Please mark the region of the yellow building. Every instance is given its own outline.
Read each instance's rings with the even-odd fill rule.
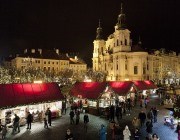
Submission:
[[[102,71],[107,73],[107,80],[112,81],[119,80],[117,81],[132,80],[155,80],[158,82],[165,82],[168,77],[168,73],[170,79],[170,74],[176,74],[176,81],[179,85],[180,65],[180,54],[179,56],[174,52],[169,53],[161,52],[155,51],[151,53],[145,50],[141,46],[142,44],[140,40],[137,45],[132,46],[132,41],[130,37],[131,32],[127,29],[125,19],[125,14],[121,5],[121,11],[118,17],[118,21],[114,28],[115,28],[114,33],[110,34],[106,41],[102,37],[102,29],[100,23],[97,29],[96,34],[96,38],[93,43],[94,43],[93,57],[92,60],[93,66],[93,70],[98,71]],[[168,81],[170,83],[169,78]]]
[[[17,69],[23,69],[34,68],[50,72],[55,72],[55,73],[68,69],[70,69],[76,72],[78,71],[79,72],[86,71],[87,69],[87,64],[76,56],[73,58],[68,57],[68,55],[59,53],[59,49],[53,50],[32,49],[28,51],[29,50],[25,49],[23,54],[19,55],[16,55],[16,57],[10,57],[12,58],[7,60],[9,61],[4,61],[5,68],[6,67],[13,67]]]

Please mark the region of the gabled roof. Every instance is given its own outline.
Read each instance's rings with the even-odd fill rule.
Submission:
[[[80,95],[83,97],[81,98],[94,99],[98,99],[105,89],[107,85],[107,83],[105,82],[76,82],[73,88],[71,89],[70,94],[75,97],[78,97]]]
[[[0,108],[15,107],[15,106],[32,104],[44,102],[51,102],[56,100],[60,100],[64,99],[64,97],[61,92],[59,86],[55,83],[45,83],[39,84],[31,83],[28,83],[24,84],[0,84]]]
[[[137,89],[137,90],[141,91],[142,90],[155,89],[158,87],[151,81],[147,80],[145,81],[133,81]]]
[[[113,82],[108,82],[108,84],[115,93],[121,96],[126,96],[128,93],[128,91],[129,93],[134,84],[132,81],[121,81],[123,82],[119,81],[111,81]]]

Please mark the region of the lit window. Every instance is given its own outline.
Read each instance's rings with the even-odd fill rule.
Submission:
[[[134,74],[138,74],[138,66],[134,66]]]

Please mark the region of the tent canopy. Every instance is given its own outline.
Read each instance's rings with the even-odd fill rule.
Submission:
[[[0,84],[0,108],[15,107],[15,106],[31,104],[39,103],[44,102],[51,102],[57,100],[63,100],[64,98],[64,97],[61,92],[59,86],[55,83],[44,83],[40,84],[30,83],[25,83],[19,84],[19,83],[17,84]]]
[[[148,80],[144,81],[133,81],[136,87],[139,91],[144,90],[153,89],[157,89],[157,87],[152,81]]]
[[[105,89],[107,84],[106,82],[76,82],[74,86],[73,87],[70,92],[72,96],[76,97],[80,97],[81,96],[82,98],[93,99],[98,99]]]
[[[132,81],[122,81],[124,82],[116,81],[118,82],[112,81],[114,82],[108,82],[108,84],[115,93],[121,96],[126,96],[131,90],[134,84]]]

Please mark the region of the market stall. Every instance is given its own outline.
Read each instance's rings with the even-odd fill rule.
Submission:
[[[106,82],[77,82],[73,87],[70,92],[71,96],[74,98],[74,102],[76,102],[76,103],[81,100],[82,102],[83,109],[88,111],[91,114],[98,115],[99,101],[98,101],[100,97],[106,88],[107,84]],[[100,104],[101,106],[101,103]]]
[[[119,104],[120,103],[124,102],[128,99],[130,99],[132,101],[133,105],[136,97],[136,90],[133,82],[131,81],[112,81],[107,83],[109,84],[109,85],[114,92],[117,96]]]
[[[61,116],[62,102],[61,100],[65,100],[60,90],[58,85],[55,83],[47,83],[37,84],[31,83],[27,83],[25,84],[0,84],[0,100],[1,98],[0,107],[0,119],[1,119],[3,123],[7,123],[8,125],[12,125],[12,121],[14,117],[14,113],[21,117],[20,118],[20,125],[22,125],[26,123],[26,118],[27,112],[29,112],[33,115],[34,121],[42,121],[44,115],[47,108],[51,108],[50,109],[52,113],[52,118]]]
[[[158,88],[153,82],[149,80],[144,80],[146,81],[133,81],[134,84],[138,92],[139,96],[141,96],[141,98],[147,98],[145,97],[149,96],[149,94],[155,93]]]

